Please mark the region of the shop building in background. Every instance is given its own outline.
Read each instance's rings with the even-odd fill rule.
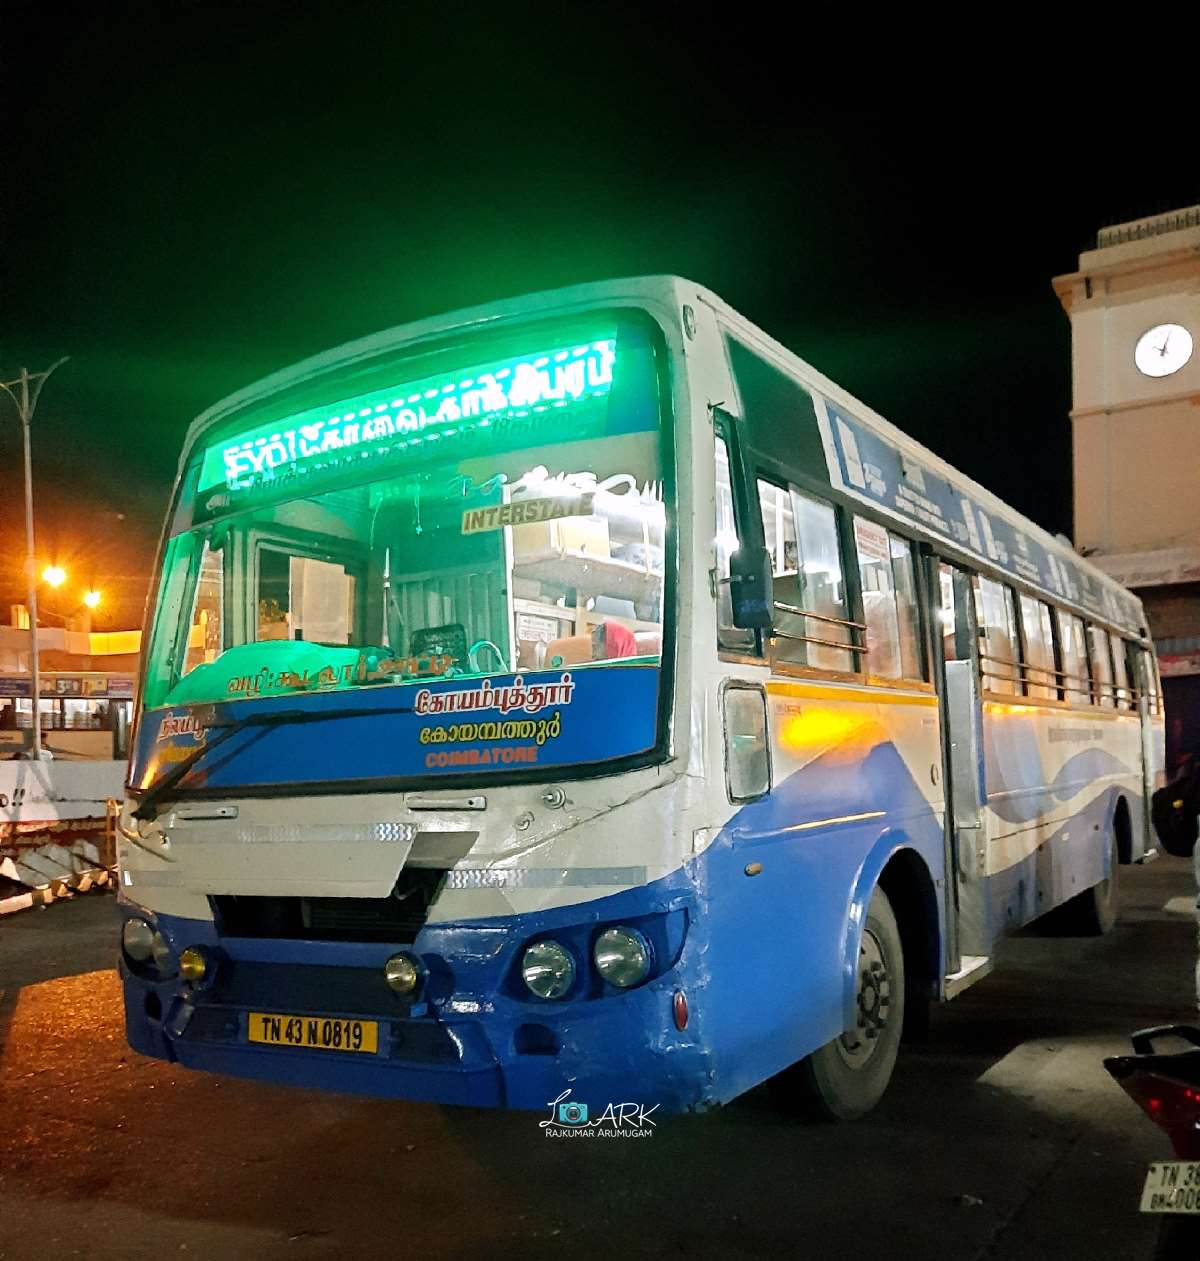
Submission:
[[[38,627],[41,726],[44,746],[55,759],[124,762],[128,751],[128,735],[140,641],[139,630],[97,633],[90,630]],[[19,757],[31,746],[32,711],[28,614],[23,605],[13,606],[10,626],[0,626],[0,759]]]

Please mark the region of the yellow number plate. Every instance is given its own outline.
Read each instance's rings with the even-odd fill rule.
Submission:
[[[378,1042],[378,1022],[347,1019],[315,1017],[274,1013],[250,1012],[248,1016],[248,1041],[263,1044],[376,1054]]]

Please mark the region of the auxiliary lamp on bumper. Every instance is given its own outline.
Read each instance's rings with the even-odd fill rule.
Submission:
[[[126,919],[122,929],[122,948],[127,960],[134,969],[143,973],[152,972],[162,979],[175,973],[175,961],[166,938],[147,921],[137,918]]]

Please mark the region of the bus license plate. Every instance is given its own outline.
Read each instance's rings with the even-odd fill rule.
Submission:
[[[1142,1192],[1140,1211],[1145,1213],[1200,1214],[1200,1162],[1186,1161],[1157,1162],[1150,1165]]]
[[[272,1013],[250,1012],[248,1016],[247,1036],[250,1042],[272,1045],[349,1052],[376,1053],[378,1044],[378,1022],[349,1019],[315,1017]]]

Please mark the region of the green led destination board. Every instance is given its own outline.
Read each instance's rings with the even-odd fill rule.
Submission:
[[[203,493],[220,487],[230,491],[246,490],[292,474],[306,473],[334,465],[343,469],[348,460],[364,459],[492,425],[499,421],[572,406],[610,393],[616,358],[615,337],[477,365],[460,372],[394,386],[309,409],[224,440],[204,451],[199,487]]]

